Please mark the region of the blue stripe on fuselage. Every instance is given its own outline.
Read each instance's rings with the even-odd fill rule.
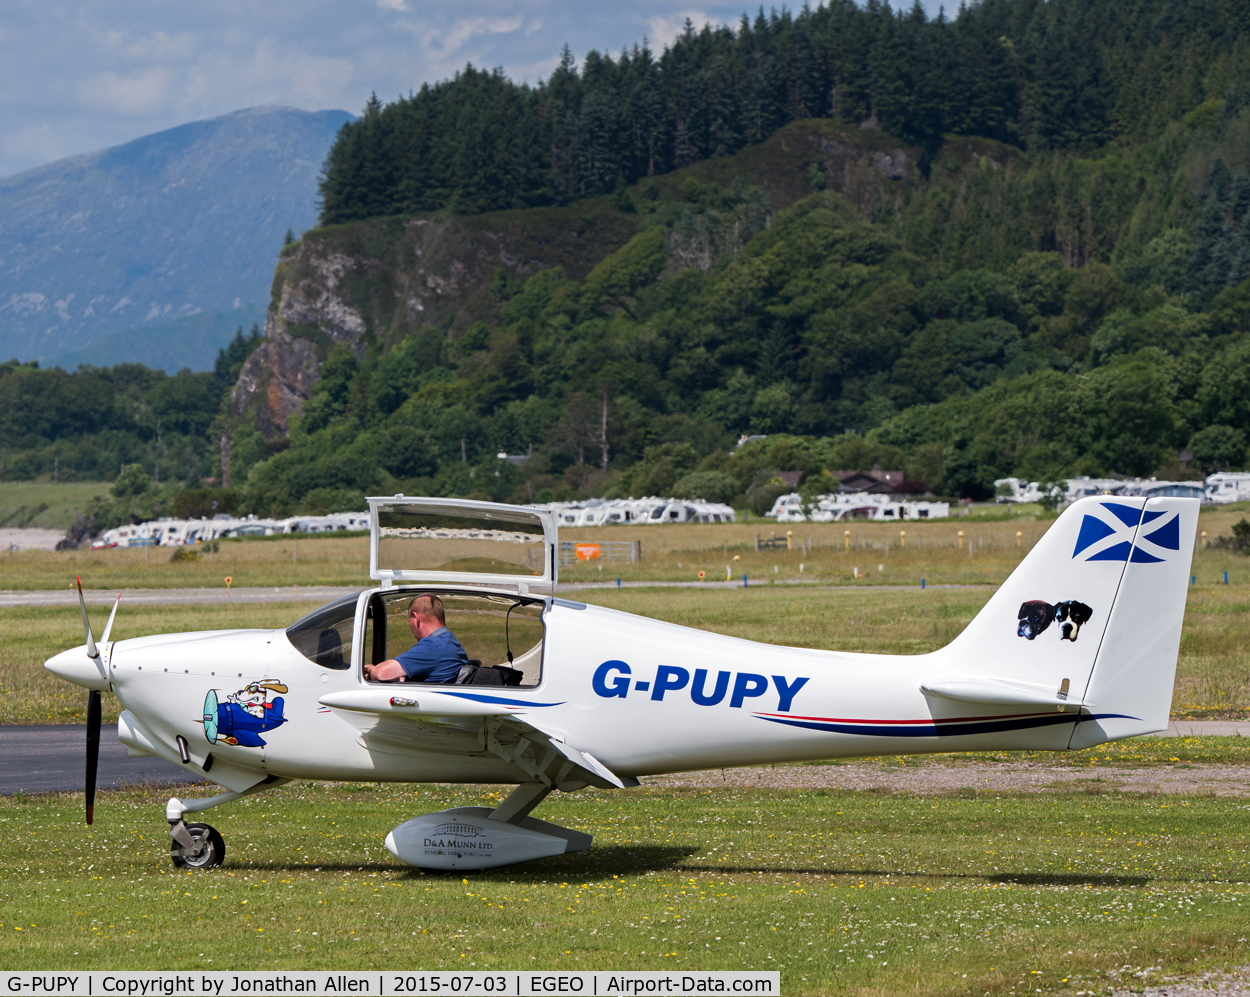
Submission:
[[[1117,714],[1079,715],[1049,714],[1036,716],[973,722],[918,724],[911,723],[855,724],[814,721],[776,717],[756,716],[775,723],[825,732],[887,737],[946,737],[970,734],[985,734],[1112,718],[1140,719]]]
[[[514,706],[537,707],[549,707],[563,705],[565,701],[557,702],[539,702],[528,700],[520,700],[486,695],[440,690],[436,690],[441,695],[447,695],[484,703]]]

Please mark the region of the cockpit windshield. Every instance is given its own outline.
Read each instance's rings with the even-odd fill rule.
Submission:
[[[287,628],[286,635],[296,649],[308,659],[323,667],[336,670],[345,670],[350,667],[353,632],[358,592],[335,600],[316,609]]]

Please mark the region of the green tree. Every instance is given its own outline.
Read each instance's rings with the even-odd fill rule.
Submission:
[[[677,498],[702,499],[707,501],[731,504],[743,493],[738,482],[735,478],[721,472],[699,470],[686,474],[677,480],[672,488],[672,495]]]
[[[304,409],[301,427],[305,433],[313,433],[323,428],[346,411],[353,386],[360,369],[359,363],[351,347],[344,343],[337,343],[331,351],[319,371],[320,376]]]
[[[1241,468],[1246,458],[1246,434],[1240,430],[1227,426],[1215,424],[1207,426],[1195,433],[1190,439],[1188,448],[1193,454],[1193,463],[1209,475],[1215,471],[1232,467]]]
[[[139,497],[148,491],[152,486],[152,477],[141,464],[135,463],[124,466],[111,486],[110,491],[114,498],[122,502]]]

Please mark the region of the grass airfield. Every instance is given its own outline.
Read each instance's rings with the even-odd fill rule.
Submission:
[[[160,808],[166,793],[139,789],[103,794],[92,829],[80,825],[81,795],[8,799],[0,807],[0,963],[10,969],[106,968],[133,969],[779,969],[785,994],[967,994],[1036,992],[1089,993],[1245,961],[1250,892],[1244,798],[1007,794],[911,796],[838,792],[668,790],[590,791],[547,801],[542,816],[596,835],[590,851],[467,876],[422,873],[396,862],[382,846],[385,832],[407,817],[450,806],[489,805],[503,794],[479,787],[403,787],[301,783],[222,808],[211,817],[226,839],[226,866],[200,874],[172,870]]]
[[[73,524],[78,513],[96,496],[107,495],[110,487],[109,482],[35,482],[7,481],[0,483],[0,528],[30,528],[65,529]]]
[[[139,787],[100,794],[94,827],[83,826],[81,793],[0,799],[0,964],[10,968],[314,969],[345,968],[780,969],[785,993],[921,994],[1099,992],[1247,962],[1250,913],[1246,796],[1108,793],[1093,779],[1079,789],[938,794],[656,787],[552,797],[538,815],[596,835],[590,851],[470,876],[424,874],[399,863],[382,846],[387,831],[409,817],[452,806],[489,805],[504,795],[495,788],[298,783],[211,812],[228,845],[225,867],[204,874],[173,871],[162,809],[169,787]],[[943,645],[970,620],[1046,525],[990,520],[968,526],[972,553],[944,536],[965,524],[922,524],[923,540],[869,523],[850,552],[840,529],[799,538],[804,549],[755,551],[753,527],[640,528],[645,556],[636,573],[682,581],[744,562],[753,584],[728,590],[655,589],[581,590],[575,598],[737,636],[814,647],[918,653]],[[1250,559],[1200,549],[1182,643],[1173,712],[1194,717],[1245,716],[1250,707]],[[81,722],[85,697],[46,674],[41,660],[82,640],[76,612],[62,608],[4,609],[0,643],[0,722]],[[1006,753],[879,759],[880,766],[1016,762],[1091,767],[1250,766],[1250,738],[1144,738],[1068,755]],[[199,585],[185,570],[219,572],[230,544],[212,562],[175,566],[160,549],[43,555],[17,551],[3,582],[10,588],[60,588],[79,557],[119,587]],[[236,584],[366,583],[360,538],[281,540],[238,543]],[[124,600],[114,630],[118,637],[229,626],[281,627],[309,611],[308,603],[127,607]],[[1222,510],[1201,520],[1213,538],[1243,515]],[[563,580],[600,580],[597,564],[563,570]],[[919,578],[983,586],[919,591]],[[107,584],[84,570],[84,584]]]

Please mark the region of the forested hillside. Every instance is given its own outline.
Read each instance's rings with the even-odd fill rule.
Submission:
[[[324,224],[446,208],[466,212],[570,202],[760,142],[789,121],[821,117],[886,132],[933,155],[950,134],[996,139],[1026,150],[1096,150],[1112,140],[1153,138],[1201,103],[1244,84],[1249,8],[1235,0],[986,0],[963,7],[956,19],[927,20],[919,5],[898,12],[878,1],[832,0],[794,15],[785,10],[743,18],[737,26],[686,26],[686,32],[659,56],[642,45],[613,56],[591,51],[579,69],[566,49],[561,65],[539,87],[517,86],[499,73],[472,69],[385,106],[373,99],[359,120],[344,126],[327,160],[322,186]]]
[[[188,433],[187,485],[225,473],[233,488],[214,499],[263,513],[359,507],[363,493],[457,494],[511,501],[666,492],[766,505],[780,470],[803,470],[809,489],[834,487],[824,470],[895,466],[946,496],[987,498],[996,477],[1050,478],[1075,474],[1190,475],[1246,464],[1250,414],[1250,102],[1245,8],[1231,3],[984,0],[950,21],[841,3],[687,34],[662,54],[590,55],[532,89],[474,70],[384,107],[376,102],[342,131],[324,169],[325,225],[286,248],[278,262],[264,344],[238,370],[206,429]],[[5,438],[6,477],[43,471],[65,428]],[[153,410],[118,405],[135,426]],[[0,393],[9,381],[35,372],[0,369]],[[102,371],[37,376],[104,380]],[[769,437],[730,453],[742,433]]]
[[[154,484],[193,482],[212,475],[214,464],[210,444],[214,420],[218,420],[223,396],[231,389],[245,360],[261,340],[256,326],[246,337],[240,327],[233,341],[218,353],[213,372],[195,373],[185,369],[172,376],[139,364],[121,364],[108,368],[83,367],[74,372],[15,361],[0,364],[0,480],[112,480],[124,465],[140,463]]]

